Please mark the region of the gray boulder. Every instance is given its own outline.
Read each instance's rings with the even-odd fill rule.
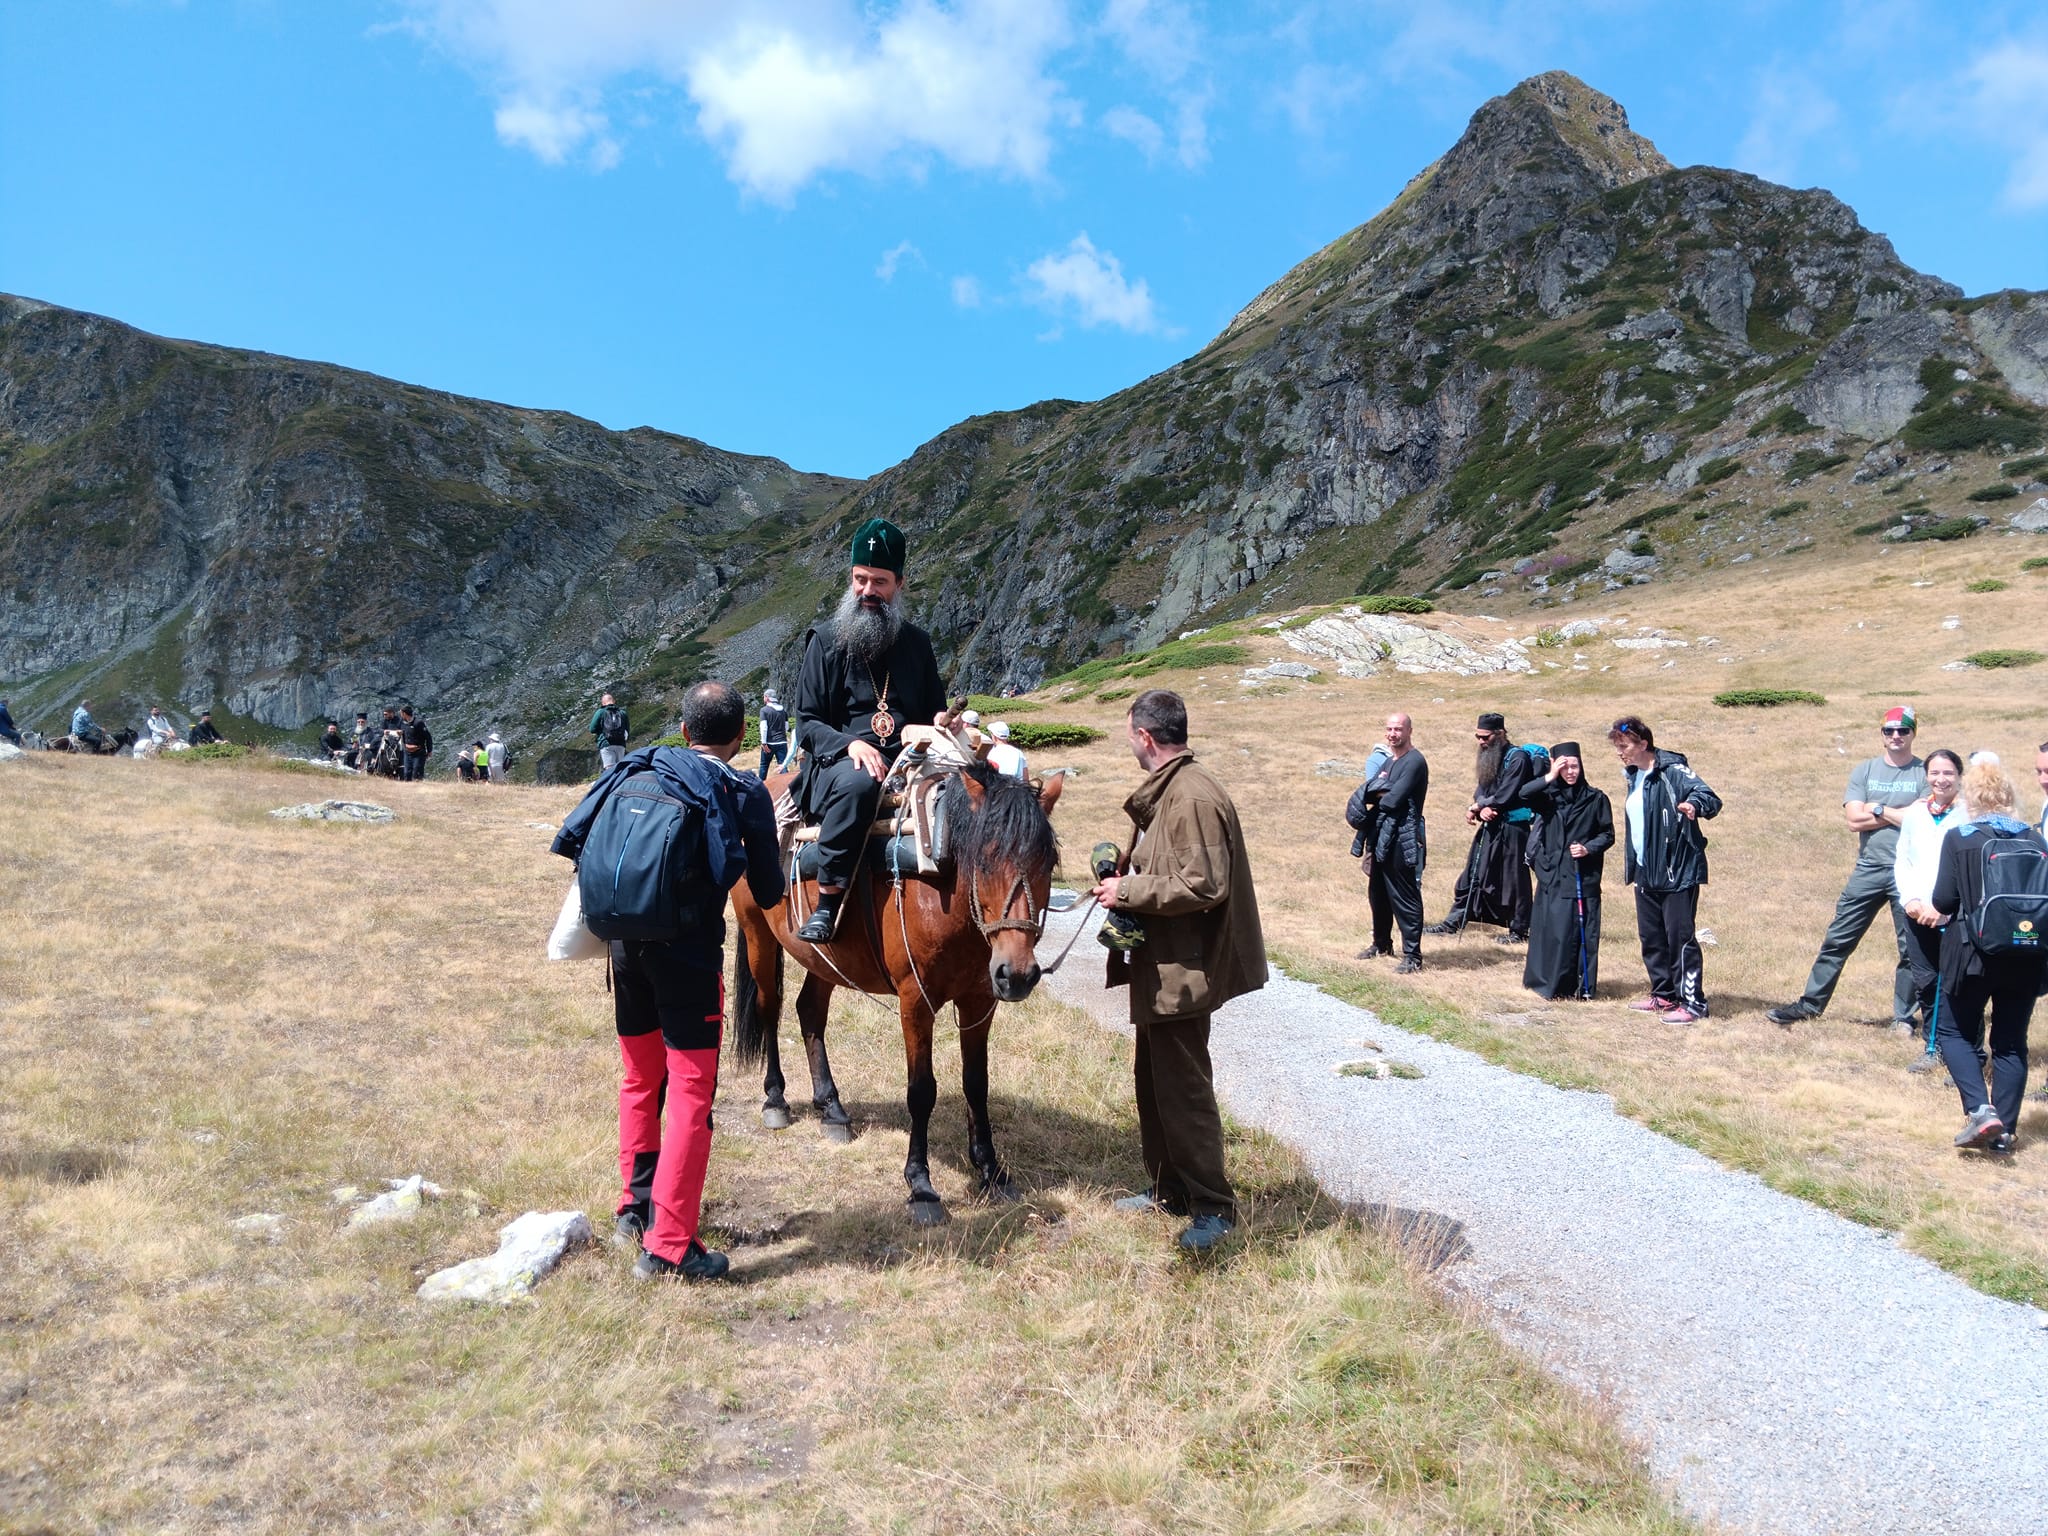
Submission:
[[[431,1275],[416,1292],[422,1300],[446,1300],[504,1304],[529,1298],[538,1282],[554,1269],[569,1248],[593,1242],[593,1230],[584,1212],[528,1212],[500,1229],[500,1247],[491,1255],[466,1261]]]
[[[1808,377],[1793,394],[1794,403],[1814,423],[1874,440],[1891,439],[1921,405],[1925,392],[1918,378],[1922,363],[1953,343],[1954,323],[1945,311],[1910,310],[1852,324],[1821,353]]]

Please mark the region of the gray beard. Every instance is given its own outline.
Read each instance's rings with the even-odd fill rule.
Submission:
[[[883,661],[895,645],[904,621],[901,593],[878,610],[864,607],[850,586],[842,595],[834,616],[833,629],[836,642],[853,659],[871,667]]]
[[[1496,741],[1477,751],[1475,762],[1476,786],[1481,793],[1490,790],[1499,776],[1507,747],[1505,741]]]

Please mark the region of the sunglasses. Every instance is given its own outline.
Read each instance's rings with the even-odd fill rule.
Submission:
[[[1880,733],[1887,737],[1897,736],[1901,737],[1910,736],[1915,733],[1912,727],[1903,727],[1883,726]]]

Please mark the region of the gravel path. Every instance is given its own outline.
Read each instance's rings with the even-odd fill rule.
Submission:
[[[1336,1198],[1436,1213],[1461,1224],[1466,1249],[1440,1271],[1452,1288],[1481,1302],[1503,1334],[1570,1380],[1609,1400],[1689,1514],[1733,1531],[1805,1536],[1911,1536],[1970,1531],[2048,1533],[2048,1317],[1978,1293],[1878,1233],[1771,1190],[1616,1113],[1607,1096],[1559,1089],[1487,1063],[1472,1053],[1388,1026],[1372,1014],[1277,973],[1267,988],[1224,1009],[1211,1039],[1219,1089],[1234,1116],[1283,1137]],[[1086,937],[1050,984],[1054,995],[1127,1032],[1125,994],[1102,989],[1102,950]],[[1375,1056],[1364,1042],[1426,1074],[1417,1080],[1338,1076],[1337,1064]],[[1054,914],[1041,949],[1047,961],[1072,933],[1077,914]]]

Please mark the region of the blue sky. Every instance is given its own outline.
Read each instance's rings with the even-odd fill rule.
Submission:
[[[963,416],[1052,396],[1096,398],[1187,356],[1285,268],[1377,210],[1457,136],[1475,106],[1529,74],[1564,67],[1617,98],[1673,162],[1728,165],[1841,195],[1910,262],[1969,289],[2048,288],[2048,16],[2039,5],[1687,3],[1616,0],[1238,0],[184,0],[5,0],[0,5],[0,288],[115,316],[153,331],[344,363],[439,388],[580,413],[617,428],[648,424],[814,469],[871,474]]]

